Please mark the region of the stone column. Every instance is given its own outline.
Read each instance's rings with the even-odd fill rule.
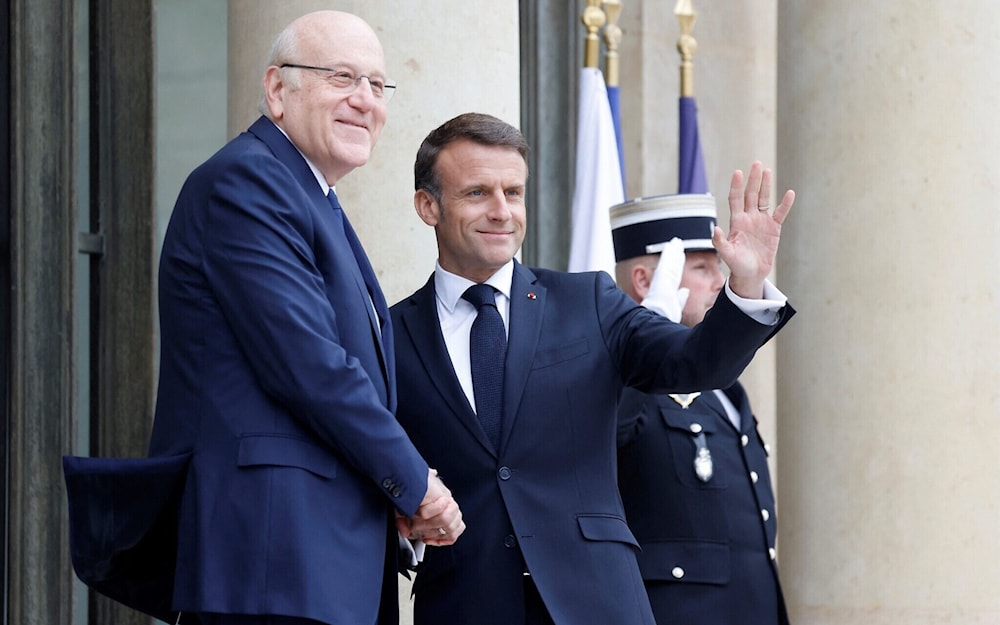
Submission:
[[[368,253],[390,304],[413,292],[426,281],[432,271],[437,254],[432,229],[419,220],[413,209],[413,164],[418,146],[428,132],[457,114],[474,111],[492,114],[514,125],[520,125],[519,28],[517,3],[482,0],[432,0],[416,3],[387,0],[294,0],[278,3],[267,0],[238,0],[229,2],[229,130],[232,137],[255,120],[263,73],[272,38],[289,22],[307,12],[324,9],[344,10],[361,16],[376,30],[385,50],[388,76],[398,82],[397,92],[389,103],[389,120],[368,164],[345,177],[338,186],[338,194]]]
[[[784,231],[779,269],[783,284],[795,297],[800,314],[783,333],[779,348],[778,406],[780,419],[783,580],[794,621],[811,625],[1000,623],[1000,398],[1000,298],[995,276],[1000,263],[1000,171],[998,167],[1000,80],[994,61],[1000,57],[1000,5],[988,1],[847,3],[817,0],[780,3],[778,42],[778,156],[782,183],[798,190],[797,203]]]
[[[459,113],[474,111],[492,114],[519,127],[520,121],[519,24],[517,3],[482,0],[429,0],[417,3],[388,0],[291,0],[279,3],[268,0],[229,0],[229,136],[234,136],[255,120],[263,73],[272,38],[289,22],[307,12],[324,9],[344,10],[361,16],[376,30],[385,50],[388,76],[398,82],[397,92],[389,103],[389,120],[369,163],[344,178],[338,185],[338,194],[368,253],[390,304],[410,294],[425,282],[433,270],[437,252],[432,229],[419,220],[413,209],[413,164],[419,143],[432,129]],[[412,622],[409,585],[400,577],[401,624]]]

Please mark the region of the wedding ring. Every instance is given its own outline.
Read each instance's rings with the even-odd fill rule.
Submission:
[[[758,210],[765,211],[769,210],[770,207],[768,206],[758,206]]]
[[[447,531],[443,528],[440,527],[436,528],[439,534],[443,536],[446,535],[447,535]]]

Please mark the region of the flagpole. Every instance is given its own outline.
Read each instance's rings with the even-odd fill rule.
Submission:
[[[605,79],[614,128],[616,136],[619,161],[624,194],[625,176],[625,169],[623,139],[621,126],[620,97],[620,72],[619,49],[622,38],[622,29],[617,25],[622,9],[622,0],[602,0],[602,8],[608,21],[604,29],[605,53]]]
[[[698,44],[691,34],[696,18],[696,13],[694,9],[692,0],[678,0],[674,12],[680,26],[681,36],[678,41],[677,48],[681,56],[680,75],[680,97],[690,97],[694,96],[693,77],[693,56]]]
[[[697,110],[694,94],[693,67],[693,57],[698,44],[691,34],[696,18],[692,0],[678,0],[674,12],[680,26],[681,35],[678,41],[677,48],[681,56],[680,73],[680,96],[678,100],[679,143],[678,148],[678,193],[705,193],[709,192],[698,131]]]
[[[599,5],[601,0],[587,0],[587,5],[582,12],[581,19],[586,28],[584,58],[583,66],[586,68],[598,68],[599,46],[600,42],[597,33],[600,28],[605,25],[606,19],[604,11],[602,11]]]
[[[622,9],[622,4],[620,0],[603,0],[601,5],[606,17],[607,23],[604,29],[604,40],[606,45],[605,62],[605,78],[607,86],[618,87],[620,82],[619,63],[619,48],[622,38],[622,29],[616,24]]]

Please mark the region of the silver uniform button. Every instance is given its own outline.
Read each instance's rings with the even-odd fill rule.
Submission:
[[[674,578],[679,579],[683,577],[685,573],[684,569],[678,566],[673,568],[671,572]]]
[[[773,547],[768,549],[769,556],[771,560],[775,560],[776,558],[776,551]]]
[[[745,434],[741,436],[741,443],[743,447],[747,446],[749,442],[749,437]]]
[[[759,477],[756,471],[750,471],[750,476],[752,483],[756,484],[758,481]]]
[[[696,423],[692,423],[690,426],[690,431],[696,434],[702,432],[703,428],[700,424]]]
[[[768,510],[766,509],[762,509],[761,511],[762,517],[765,522],[769,520],[770,515]]]

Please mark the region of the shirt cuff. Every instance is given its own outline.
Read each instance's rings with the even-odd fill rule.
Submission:
[[[727,279],[725,286],[725,291],[730,300],[745,314],[763,325],[776,325],[780,318],[781,309],[787,304],[787,297],[769,281],[765,279],[762,299],[745,299],[735,294],[731,289]]]
[[[424,542],[419,540],[411,541],[405,538],[400,534],[398,539],[400,550],[409,555],[409,566],[411,569],[421,562],[424,557],[426,546]]]

